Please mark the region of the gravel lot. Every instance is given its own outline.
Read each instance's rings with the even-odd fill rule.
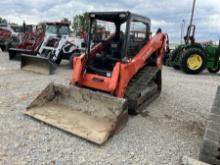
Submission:
[[[130,117],[126,128],[112,138],[103,146],[98,146],[49,126],[25,116],[21,113],[25,108],[51,80],[52,81],[68,84],[71,74],[71,70],[65,61],[53,76],[48,76],[25,72],[19,69],[20,63],[16,61],[9,61],[7,53],[0,53],[0,164],[83,164],[137,164],[162,165],[164,164],[177,165],[181,157],[186,154],[198,160],[198,153],[208,114],[213,101],[216,89],[220,81],[219,75],[211,75],[206,72],[200,75],[194,76],[186,75],[171,68],[164,67],[163,74],[163,90],[160,98],[158,99],[147,108],[148,114]]]

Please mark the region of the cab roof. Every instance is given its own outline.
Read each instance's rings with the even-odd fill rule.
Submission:
[[[147,17],[143,16],[133,13],[132,13],[129,11],[114,11],[112,12],[90,12],[89,14],[90,18],[100,19],[101,20],[113,22],[122,22],[120,23],[127,21],[129,19],[135,20],[138,21],[149,24],[151,23],[151,20]]]
[[[46,22],[47,25],[60,25],[69,26],[71,24],[67,22]]]

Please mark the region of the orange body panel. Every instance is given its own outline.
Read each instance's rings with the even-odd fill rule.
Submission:
[[[144,66],[146,61],[156,52],[157,54],[157,67],[160,68],[162,67],[162,62],[164,53],[165,43],[165,34],[161,33],[160,33],[152,37],[148,43],[138,52],[134,58],[130,59],[125,63],[116,62],[118,63],[116,63],[112,72],[112,76],[111,77],[107,77],[99,75],[89,73],[85,73],[85,66],[86,58],[85,54],[75,58],[74,61],[74,67],[71,82],[81,86],[83,86],[103,91],[111,93],[118,97],[124,97],[125,92],[128,84],[132,77]],[[98,45],[98,46],[91,50],[93,56],[99,48],[102,49],[102,45]]]
[[[79,84],[80,84],[84,86],[96,89],[103,90],[101,91],[111,92],[115,90],[117,86],[118,79],[119,77],[120,65],[118,62],[114,68],[113,72],[112,77],[108,78],[109,77],[102,76],[95,74],[84,74],[84,75]]]

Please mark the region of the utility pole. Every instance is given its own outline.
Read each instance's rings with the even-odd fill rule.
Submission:
[[[195,8],[196,0],[193,0],[193,4],[192,9],[190,21],[190,27],[192,25],[193,21]]]
[[[185,26],[185,19],[183,19],[181,24],[180,27],[181,25],[181,30],[180,43],[181,45],[183,42],[183,38]]]
[[[191,14],[190,22],[189,27],[190,27],[188,36],[187,37],[187,41],[189,41],[190,33],[191,35],[191,30],[193,22],[194,15],[195,9],[196,0],[193,0],[193,2]]]

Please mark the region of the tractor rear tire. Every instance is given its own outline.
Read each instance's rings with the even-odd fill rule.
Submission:
[[[219,72],[220,68],[220,66],[215,67],[217,68],[207,68],[207,70],[211,73],[215,73]]]
[[[180,61],[180,67],[182,71],[188,74],[198,74],[203,71],[206,67],[207,59],[205,52],[200,49],[196,48],[188,48],[190,49],[186,49],[182,54]]]
[[[171,62],[172,64],[175,59],[176,61],[177,56],[180,52],[181,49],[179,47],[175,49],[174,49],[171,54]],[[172,67],[177,70],[181,69],[180,68],[180,66],[178,65],[173,65]]]
[[[179,48],[177,48],[173,50],[171,54],[171,61],[174,61],[177,56],[178,52],[180,51]]]
[[[181,70],[180,69],[179,65],[173,65],[173,68],[177,70]]]

